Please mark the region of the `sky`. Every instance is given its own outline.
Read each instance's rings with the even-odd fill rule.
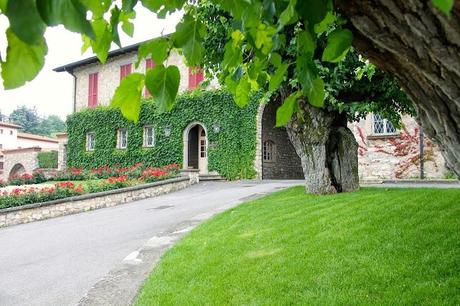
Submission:
[[[48,45],[48,52],[43,69],[35,79],[19,88],[5,91],[0,81],[0,110],[3,115],[8,115],[19,106],[24,105],[36,108],[40,116],[57,115],[63,119],[72,112],[73,96],[73,77],[66,72],[56,73],[52,69],[81,59],[93,56],[90,50],[81,55],[81,48],[82,44],[80,35],[66,30],[61,26],[46,29],[45,37]],[[133,38],[121,33],[122,46],[126,46],[164,34],[171,33],[183,14],[178,13],[168,16],[165,20],[157,19],[155,15],[142,7],[136,7],[137,15],[134,21],[135,29]],[[8,19],[0,14],[0,53],[5,57],[6,43],[5,31],[8,26]],[[119,46],[113,45],[112,50]]]

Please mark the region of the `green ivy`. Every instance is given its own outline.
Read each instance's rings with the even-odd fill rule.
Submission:
[[[211,91],[201,91],[197,90],[183,94],[177,98],[176,106],[171,112],[161,113],[151,99],[142,102],[139,119],[137,123],[125,119],[119,109],[103,106],[92,109],[87,109],[73,114],[67,119],[68,145],[67,159],[68,166],[87,168],[119,164],[123,166],[133,165],[139,162],[152,166],[163,166],[173,163],[183,164],[183,131],[191,122],[200,122],[207,128],[209,145],[208,152],[208,171],[216,171],[222,176],[228,179],[251,178],[255,176],[255,171],[253,165],[256,147],[256,117],[258,106],[259,94],[254,95],[246,108],[239,108],[235,103],[231,94],[221,90]],[[143,128],[146,124],[154,127],[155,137],[155,146],[151,148],[143,148]],[[128,144],[127,149],[123,150],[116,149],[116,135],[119,128],[125,128],[128,132]],[[88,132],[95,132],[95,151],[86,152],[86,136]],[[169,137],[165,136],[164,130],[166,126],[171,126],[171,133]],[[220,131],[216,134],[211,126],[216,123],[220,125]]]
[[[39,167],[40,168],[52,169],[56,169],[58,166],[58,152],[56,151],[51,151],[47,152],[39,152],[37,156]]]

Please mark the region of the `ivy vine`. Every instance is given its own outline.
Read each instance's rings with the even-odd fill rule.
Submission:
[[[256,143],[256,117],[258,106],[261,95],[257,94],[251,97],[251,103],[244,109],[237,106],[230,93],[221,90],[209,91],[197,90],[185,93],[178,98],[174,109],[168,113],[161,112],[152,100],[142,100],[139,122],[135,123],[124,118],[119,109],[105,106],[100,106],[94,109],[87,109],[73,114],[67,118],[67,130],[69,137],[67,149],[67,160],[68,166],[87,168],[118,164],[128,166],[140,162],[150,166],[162,166],[174,163],[183,164],[183,131],[191,122],[200,122],[206,127],[208,134],[208,171],[216,171],[222,176],[228,179],[253,178],[255,174],[253,163],[255,157]],[[155,146],[151,148],[143,148],[143,128],[147,125],[153,126],[155,137]],[[126,128],[128,132],[128,144],[126,149],[122,150],[116,148],[117,138],[117,129]],[[95,136],[95,151],[86,151],[86,136],[87,132],[93,132]],[[170,135],[166,136],[164,131],[166,127],[171,127]],[[218,134],[212,128],[217,123],[220,127]]]

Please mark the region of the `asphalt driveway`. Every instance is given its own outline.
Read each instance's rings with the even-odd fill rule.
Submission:
[[[137,249],[152,237],[180,226],[189,220],[198,219],[203,220],[215,213],[234,206],[249,199],[295,185],[302,184],[302,181],[240,181],[236,182],[217,182],[201,183],[184,190],[150,199],[143,200],[115,207],[0,229],[0,305],[75,305],[101,279],[116,268]]]

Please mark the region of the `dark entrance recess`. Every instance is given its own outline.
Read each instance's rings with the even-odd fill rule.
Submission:
[[[195,169],[199,169],[198,148],[199,143],[198,140],[198,136],[199,126],[197,125],[190,129],[188,137],[188,168]]]

